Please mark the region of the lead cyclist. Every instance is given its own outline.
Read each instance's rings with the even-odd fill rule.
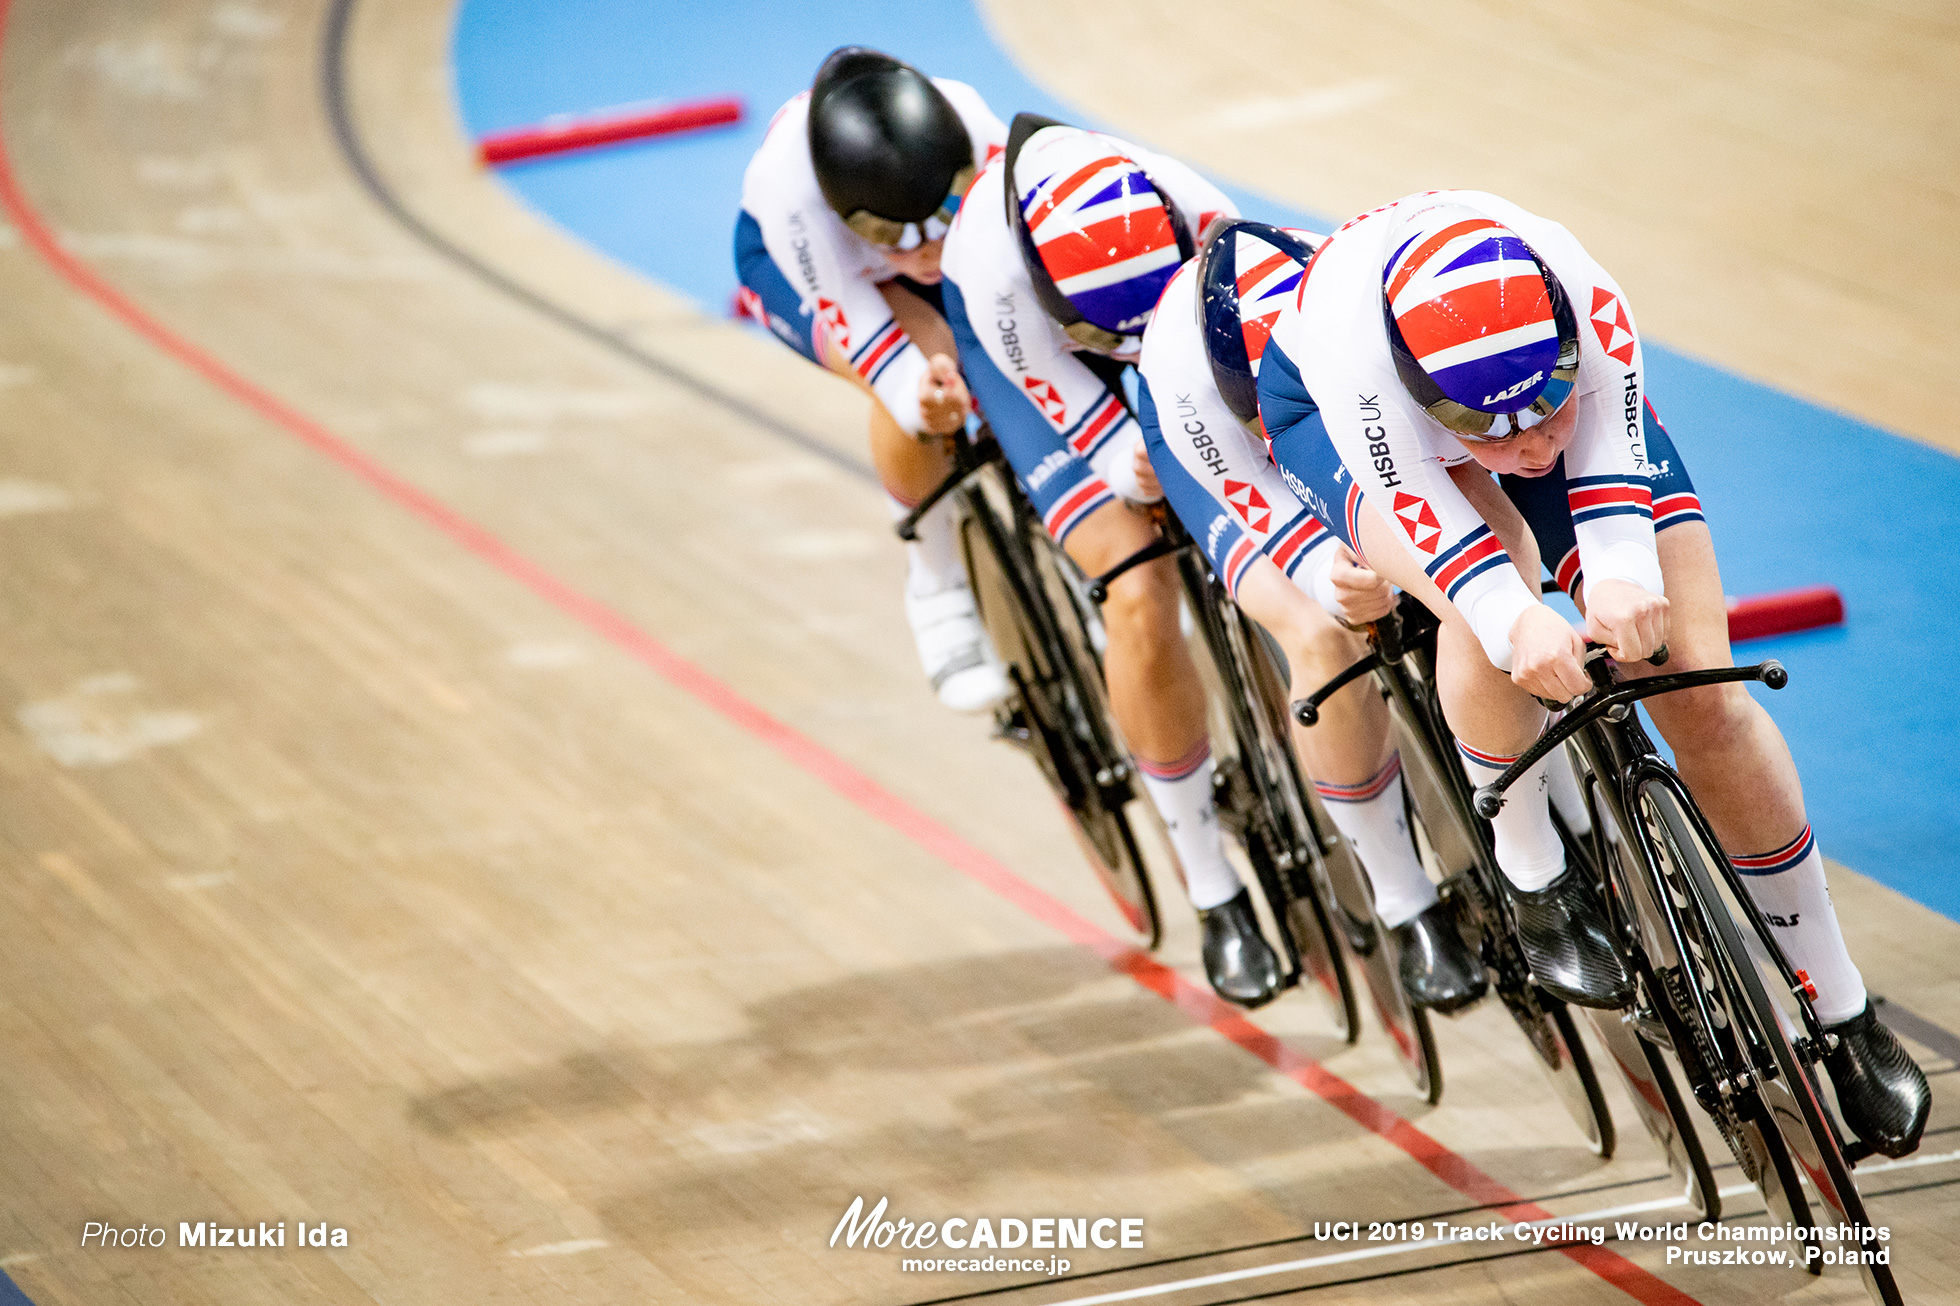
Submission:
[[[947,441],[972,410],[940,299],[939,261],[948,222],[982,162],[1001,151],[1006,129],[971,86],[948,79],[931,79],[887,54],[846,46],[827,56],[812,86],[781,107],[746,171],[734,245],[741,310],[808,359],[851,381],[870,398],[869,432],[872,457],[895,520],[904,518],[952,469]],[[910,551],[904,602],[924,670],[942,703],[959,711],[984,712],[1006,698],[1008,682],[978,620],[949,501],[923,515]]]
[[[1581,634],[1543,602],[1536,583],[1541,555],[1584,614],[1585,636],[1605,646],[1629,677],[1656,674],[1644,659],[1666,647],[1669,671],[1732,665],[1723,593],[1712,541],[1685,467],[1645,396],[1641,341],[1622,290],[1565,228],[1484,192],[1448,191],[1414,195],[1353,218],[1319,248],[1297,293],[1275,320],[1256,385],[1274,459],[1372,571],[1421,599],[1439,618],[1437,686],[1474,784],[1496,776],[1540,734],[1548,718],[1534,696],[1567,701],[1589,690]],[[1876,1016],[1837,922],[1793,760],[1779,730],[1741,684],[1702,687],[1647,700],[1647,708],[1726,850],[1773,935],[1808,986],[1831,1041],[1825,1059],[1847,1126],[1878,1151],[1896,1157],[1916,1149],[1931,1103],[1924,1075]],[[1631,1002],[1634,985],[1605,927],[1602,906],[1566,862],[1543,796],[1552,779],[1544,762],[1520,780],[1492,827],[1525,952],[1538,983],[1570,1002],[1612,1008]],[[1366,500],[1378,512],[1354,516],[1328,507]]]

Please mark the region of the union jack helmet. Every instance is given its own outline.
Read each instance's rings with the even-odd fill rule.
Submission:
[[[1010,200],[1036,287],[1045,307],[1081,345],[1109,352],[1142,333],[1163,289],[1194,248],[1182,216],[1129,153],[1131,147],[1103,134],[1020,115],[1007,158]]]
[[[1204,235],[1198,257],[1197,315],[1214,380],[1228,408],[1240,422],[1252,428],[1258,425],[1257,376],[1260,361],[1282,307],[1291,299],[1316,248],[1304,234],[1245,219],[1214,220]]]
[[[1383,308],[1398,375],[1424,409],[1457,434],[1484,440],[1505,439],[1555,413],[1569,396],[1576,376],[1578,345],[1577,321],[1557,278],[1522,238],[1501,223],[1458,202],[1440,199],[1432,203],[1417,202],[1395,223],[1383,269]]]

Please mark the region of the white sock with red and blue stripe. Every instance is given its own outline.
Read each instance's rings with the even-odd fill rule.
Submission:
[[[1193,906],[1203,911],[1223,904],[1238,895],[1243,886],[1236,872],[1225,857],[1213,799],[1213,763],[1208,739],[1203,740],[1180,760],[1161,764],[1139,757],[1135,759],[1145,789],[1165,823],[1170,840],[1184,870],[1187,889]]]
[[[1437,891],[1417,857],[1405,814],[1399,752],[1373,777],[1359,785],[1339,785],[1316,780],[1314,784],[1337,828],[1361,860],[1371,883],[1376,911],[1383,924],[1391,927],[1408,922],[1437,901]]]
[[[1867,1004],[1867,994],[1861,973],[1849,956],[1828,890],[1822,858],[1809,825],[1793,841],[1770,852],[1730,859],[1791,966],[1815,987],[1813,1004],[1820,1019],[1828,1026],[1858,1015]]]
[[[1545,888],[1565,870],[1565,851],[1550,817],[1548,799],[1551,753],[1523,773],[1506,791],[1504,806],[1492,821],[1496,858],[1501,869],[1515,888],[1529,892]],[[1517,760],[1515,756],[1502,756],[1477,750],[1459,741],[1458,745],[1466,771],[1474,787],[1492,782]]]

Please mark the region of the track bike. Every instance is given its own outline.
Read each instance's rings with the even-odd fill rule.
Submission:
[[[1314,726],[1322,703],[1353,681],[1370,676],[1385,699],[1401,756],[1409,825],[1424,863],[1439,880],[1439,895],[1471,933],[1494,992],[1524,1036],[1566,1110],[1595,1155],[1610,1158],[1617,1144],[1614,1122],[1598,1078],[1569,1007],[1533,984],[1520,947],[1487,822],[1479,817],[1436,691],[1434,677],[1437,620],[1418,600],[1404,594],[1393,612],[1366,627],[1372,651],[1293,707],[1296,720]],[[1427,1012],[1411,1008],[1410,1020],[1420,1057],[1404,1056],[1405,1065],[1434,1102],[1440,1096],[1442,1073]],[[1388,952],[1394,940],[1382,929]]]
[[[1133,802],[1145,821],[1158,822],[1154,807],[1140,793],[1131,759],[1110,712],[1101,668],[1101,616],[1081,574],[1047,533],[989,430],[983,423],[977,431],[953,436],[953,468],[941,484],[894,526],[902,540],[914,540],[919,519],[950,495],[956,501],[965,560],[981,621],[1005,665],[1015,693],[996,712],[996,736],[1025,748],[1069,817],[1078,843],[1126,922],[1151,950],[1161,942],[1162,919],[1133,823]]]
[[[1193,626],[1193,650],[1208,687],[1215,755],[1214,796],[1220,821],[1241,844],[1280,941],[1285,988],[1307,981],[1325,992],[1338,1033],[1349,1043],[1359,1037],[1358,1002],[1342,945],[1342,926],[1359,936],[1366,901],[1352,857],[1301,778],[1286,729],[1283,659],[1270,637],[1236,607],[1173,515],[1158,513],[1160,538],[1096,578],[1085,577],[1047,533],[986,427],[955,437],[953,471],[897,525],[901,538],[912,538],[918,519],[949,494],[958,500],[966,558],[981,618],[1009,670],[1015,697],[997,711],[997,734],[1028,749],[1067,811],[1086,854],[1125,918],[1152,949],[1161,940],[1161,917],[1129,807],[1139,796],[1134,768],[1109,709],[1102,678],[1100,605],[1118,576],[1158,558],[1174,556]],[[1158,826],[1156,811],[1145,798],[1141,818]]]
[[[1706,820],[1676,772],[1658,755],[1633,706],[1641,699],[1703,685],[1752,681],[1780,690],[1788,675],[1778,662],[1622,679],[1602,648],[1588,644],[1586,667],[1594,687],[1501,776],[1476,792],[1476,809],[1487,817],[1500,810],[1506,788],[1552,749],[1569,746],[1577,754],[1591,826],[1581,863],[1595,876],[1638,986],[1636,1004],[1621,1017],[1595,1012],[1595,1023],[1622,1067],[1648,1070],[1655,1097],[1633,1093],[1677,1177],[1687,1180],[1686,1200],[1708,1219],[1719,1218],[1719,1202],[1696,1129],[1667,1067],[1677,1065],[1693,1097],[1778,1220],[1802,1230],[1814,1227],[1805,1181],[1823,1206],[1824,1224],[1851,1229],[1846,1245],[1854,1252],[1878,1251],[1876,1236],[1850,1171],[1871,1149],[1859,1141],[1846,1142],[1820,1088],[1818,1067],[1831,1042],[1812,1006],[1814,991],[1782,954]],[[1858,1268],[1872,1302],[1894,1306],[1902,1300],[1890,1266],[1859,1255]],[[1824,1247],[1814,1235],[1800,1239],[1806,1269],[1819,1274]]]
[[[1368,897],[1358,864],[1305,778],[1292,745],[1286,709],[1288,677],[1285,655],[1271,635],[1240,609],[1175,514],[1162,504],[1153,509],[1160,539],[1089,583],[1090,596],[1100,602],[1110,582],[1131,568],[1159,557],[1174,557],[1192,630],[1188,641],[1206,689],[1215,763],[1214,804],[1221,823],[1242,846],[1280,942],[1281,988],[1315,987],[1324,992],[1337,1033],[1350,1044],[1360,1036],[1359,1002],[1346,955],[1367,957],[1372,942]]]

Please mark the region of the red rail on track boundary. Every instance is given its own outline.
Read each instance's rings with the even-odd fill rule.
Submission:
[[[498,165],[739,123],[744,113],[741,99],[733,97],[720,97],[652,108],[607,111],[587,116],[567,118],[488,134],[479,142],[478,157],[485,165]]]
[[[159,322],[61,245],[18,185],[0,121],[0,203],[30,246],[64,279],[151,343],[537,595],[647,665],[680,689],[739,726],[873,817],[1069,939],[1098,953],[1116,970],[1331,1104],[1361,1127],[1391,1143],[1457,1192],[1516,1221],[1548,1219],[1552,1216],[1392,1111],[1246,1018],[1242,1013],[1081,916],[835,754],[779,720],[633,624],[627,617],[560,579],[495,536]],[[1699,1306],[1695,1299],[1612,1251],[1585,1243],[1559,1252],[1647,1306]],[[11,0],[0,0],[0,53],[4,48]]]

